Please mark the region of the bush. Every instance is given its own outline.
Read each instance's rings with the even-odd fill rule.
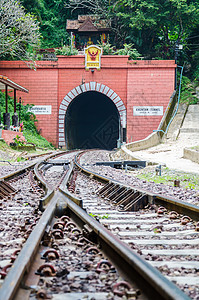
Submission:
[[[54,149],[53,145],[46,140],[45,138],[40,135],[38,130],[36,126],[37,121],[36,117],[30,110],[30,108],[34,106],[29,104],[25,105],[17,103],[16,109],[19,117],[19,111],[20,113],[20,120],[21,124],[23,121],[24,131],[23,129],[23,134],[26,139],[27,143],[35,144],[38,147]],[[3,112],[5,112],[5,95],[0,90],[0,104],[1,110],[0,115],[1,113],[1,120],[3,117]],[[14,110],[14,101],[12,97],[8,96],[8,111],[10,112]],[[12,146],[23,146],[18,144],[22,143],[21,142],[21,140],[17,138],[14,142],[13,140]]]
[[[193,85],[188,77],[184,76],[182,76],[181,91],[180,103],[196,104],[198,101],[198,99],[195,95],[194,97],[195,91],[194,87]],[[179,78],[179,73],[178,76]]]
[[[102,47],[102,54],[105,55],[113,55],[117,52],[115,52],[115,47],[113,46],[109,43],[109,38],[106,43],[103,43],[98,41],[98,45],[101,49]]]
[[[139,59],[137,58],[141,56],[141,54],[136,50],[138,49],[133,48],[133,44],[124,44],[124,48],[122,49],[117,50],[116,53],[116,54],[121,55],[129,55],[129,58],[133,60]]]
[[[55,54],[58,55],[63,55],[67,56],[76,55],[78,54],[78,50],[72,47],[67,45],[66,47],[65,45],[61,48],[55,49]]]

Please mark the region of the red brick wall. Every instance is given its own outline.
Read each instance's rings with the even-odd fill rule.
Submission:
[[[17,132],[9,130],[2,130],[2,137],[7,144],[9,145],[9,144],[14,142],[14,139],[17,135],[20,136],[20,140],[25,141],[26,141],[24,135],[23,137],[23,132]]]
[[[24,62],[14,61],[15,62],[3,61],[0,62],[0,74],[5,75],[10,79],[25,87],[29,90],[29,94],[17,92],[17,97],[21,96],[25,104],[29,103],[37,105],[52,105],[52,115],[37,115],[38,123],[38,127],[45,138],[54,144],[58,146],[58,115],[59,107],[63,99],[71,90],[83,83],[94,82],[103,84],[112,89],[122,100],[127,110],[127,136],[129,140],[137,140],[145,137],[158,127],[161,117],[137,117],[133,116],[133,105],[142,106],[163,105],[165,110],[174,88],[174,75],[175,65],[174,61],[128,61],[128,56],[102,56],[102,66],[101,70],[95,70],[94,73],[85,70],[84,65],[84,56],[78,56],[64,57],[60,56],[57,62],[37,62],[37,70],[35,71],[29,68]]]
[[[27,66],[24,62],[4,62],[0,62],[0,74],[4,74],[10,79],[29,90],[28,94],[17,91],[17,98],[21,97],[24,104],[47,105],[52,105],[52,115],[37,115],[38,125],[38,129],[41,129],[41,134],[48,140],[54,144],[58,143],[57,142],[57,119],[58,103],[57,105],[58,97],[58,75],[57,62],[56,64],[56,68],[54,67],[52,62],[48,62],[48,65],[46,62],[38,63],[39,66],[36,71],[29,68]],[[6,66],[6,68],[1,68],[1,65]]]
[[[133,106],[163,106],[164,112],[168,104],[169,99],[173,92],[174,88],[175,70],[173,61],[138,61],[136,65],[132,64],[128,69],[127,102],[127,141],[133,141],[143,139],[153,132],[153,130],[156,130],[161,120],[162,116],[133,116]]]

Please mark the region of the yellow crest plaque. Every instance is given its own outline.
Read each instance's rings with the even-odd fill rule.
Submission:
[[[94,45],[92,45],[85,48],[84,47],[85,61],[85,69],[87,70],[91,68],[101,69],[101,62],[102,48],[99,47]]]

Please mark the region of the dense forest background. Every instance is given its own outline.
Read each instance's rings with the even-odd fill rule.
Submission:
[[[66,31],[66,19],[76,19],[79,14],[94,14],[101,18],[111,20],[112,32],[110,35],[107,47],[111,50],[124,48],[124,44],[130,45],[139,52],[140,56],[146,59],[176,59],[179,65],[184,66],[184,74],[192,81],[199,81],[199,0],[120,0],[116,1],[110,0],[21,0],[20,2],[28,15],[33,15],[38,25],[40,37],[40,49],[62,47],[70,44],[70,39],[69,35]],[[34,44],[31,48],[29,42],[22,44],[34,53]],[[1,3],[16,2],[15,0],[0,0]],[[8,53],[6,58],[10,58],[10,53]],[[0,52],[0,59],[2,59],[1,50]],[[4,50],[4,58],[6,52]]]

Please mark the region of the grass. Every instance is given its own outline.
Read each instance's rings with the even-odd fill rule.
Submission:
[[[156,175],[155,169],[151,170],[143,169],[139,174],[135,175],[136,177],[146,181],[149,182],[153,182],[159,184],[163,184],[171,186],[174,186],[174,180],[180,180],[180,187],[187,189],[190,189],[199,190],[199,175],[185,173],[178,171],[170,170],[169,168],[163,167],[162,168],[162,176]]]
[[[26,139],[27,143],[31,143],[36,145],[36,150],[32,149],[28,149],[28,148],[24,150],[11,147],[4,142],[6,141],[1,140],[0,143],[0,152],[1,150],[0,157],[0,165],[4,165],[6,161],[6,163],[12,163],[10,164],[17,162],[24,161],[27,159],[26,156],[28,153],[33,154],[42,154],[54,149],[55,149],[51,143],[50,143],[44,138],[41,135],[33,133],[32,132],[28,130],[24,130],[23,134]]]
[[[10,149],[10,148],[3,140],[1,141],[0,142],[0,150],[2,151],[6,151]]]
[[[102,216],[98,214],[94,214],[90,213],[88,214],[95,219],[95,218],[102,219],[108,219],[109,218],[109,214],[107,214]]]
[[[190,148],[194,150],[196,151],[199,151],[199,146],[194,146]]]
[[[56,148],[43,137],[40,135],[36,133],[33,134],[32,131],[25,129],[23,132],[23,134],[27,142],[27,143],[31,143],[35,145],[37,146],[35,147],[38,147],[46,149],[54,149]]]

